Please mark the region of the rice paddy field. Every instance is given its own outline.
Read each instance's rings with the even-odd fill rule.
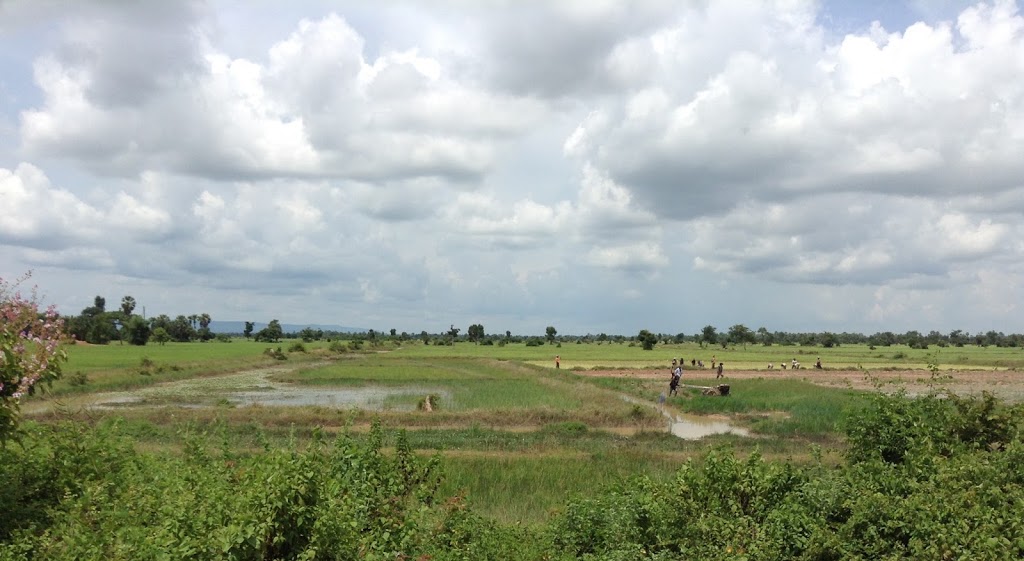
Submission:
[[[199,432],[215,435],[237,453],[339,433],[365,435],[373,423],[403,431],[417,454],[438,457],[445,471],[444,492],[462,495],[474,510],[504,523],[543,523],[569,496],[584,496],[637,474],[666,481],[686,462],[701,462],[708,450],[723,448],[798,462],[840,462],[846,446],[839,427],[855,417],[867,394],[899,386],[912,392],[939,386],[963,393],[990,391],[1010,401],[1024,401],[1024,350],[1013,348],[952,347],[918,350],[900,347],[843,346],[834,348],[753,345],[724,349],[687,344],[658,346],[649,352],[628,343],[567,343],[529,347],[524,344],[480,345],[464,342],[439,347],[415,341],[388,341],[360,348],[328,342],[267,344],[238,339],[225,342],[70,347],[64,378],[43,394],[25,401],[22,410],[27,418],[44,424],[71,418],[129,433],[138,449],[179,454],[186,435]],[[667,395],[671,359],[684,359],[683,385],[678,395]],[[724,383],[730,387],[728,396],[706,396],[704,390]],[[726,363],[722,380],[709,368],[712,359]],[[795,359],[804,366],[798,370],[778,368]],[[704,369],[691,366],[691,361],[704,361]],[[811,367],[820,356],[823,369]]]

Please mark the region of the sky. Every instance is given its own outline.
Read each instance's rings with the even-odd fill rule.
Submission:
[[[483,324],[487,333],[541,334],[551,325],[561,334],[697,333],[705,325],[798,332],[1024,331],[1024,18],[1016,1],[894,0],[736,0],[388,1],[253,0],[135,1],[0,0],[0,277],[11,280],[30,271],[44,301],[75,315],[101,295],[112,309],[128,294],[148,316],[208,313],[215,320],[342,325],[414,333]]]

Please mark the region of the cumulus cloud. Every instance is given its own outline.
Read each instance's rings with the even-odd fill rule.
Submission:
[[[1021,233],[1020,221],[975,216],[948,210],[941,205],[919,199],[886,197],[881,195],[828,195],[786,204],[743,204],[722,217],[709,217],[694,221],[692,248],[696,251],[695,266],[702,269],[750,274],[781,281],[838,284],[873,284],[887,281],[917,279],[928,276],[952,280],[957,271],[991,259],[1019,258],[1020,250],[1013,242]]]
[[[876,26],[869,35],[846,35],[837,45],[826,42],[807,5],[738,7],[724,3],[689,12],[678,26],[661,31],[641,45],[630,44],[629,56],[651,59],[649,74],[634,74],[630,94],[603,102],[580,126],[569,146],[576,156],[604,170],[635,193],[639,202],[656,211],[691,202],[711,212],[723,212],[743,198],[775,200],[825,192],[871,191],[894,194],[955,194],[981,190],[996,193],[1017,186],[1022,164],[1010,155],[1021,150],[1024,97],[1018,76],[1024,67],[1022,21],[1012,2],[1000,2],[992,7],[981,5],[964,11],[956,25],[918,23],[902,32],[888,32]],[[710,48],[695,40],[721,30],[738,40],[724,51],[722,41],[708,41]],[[740,36],[728,31],[737,28],[748,31]]]
[[[160,28],[175,39],[137,55],[132,46],[154,44],[127,20],[132,15],[73,24],[63,49],[46,54],[35,63],[35,78],[46,99],[43,106],[22,112],[21,136],[27,154],[72,157],[103,173],[132,175],[147,169],[225,178],[288,177],[333,177],[376,181],[429,177],[466,181],[481,177],[493,164],[500,139],[523,130],[545,114],[543,104],[462,84],[446,75],[439,61],[413,51],[389,51],[373,60],[366,59],[364,40],[343,18],[333,13],[319,20],[302,20],[290,36],[269,47],[265,61],[234,58],[213,46],[204,31],[203,11],[194,11],[191,18],[176,19]]]
[[[442,329],[453,321],[500,321],[529,332],[555,323],[561,331],[691,330],[714,321],[808,330],[822,323],[841,329],[932,322],[971,327],[1019,306],[1024,276],[1024,163],[1024,19],[1012,0],[973,4],[955,15],[901,26],[865,21],[841,29],[829,28],[828,3],[794,2],[595,2],[375,5],[298,3],[244,12],[220,3],[137,4],[114,10],[102,3],[0,2],[0,31],[12,29],[9,21],[34,22],[48,29],[30,44],[19,34],[0,35],[5,48],[35,83],[0,78],[19,121],[0,144],[0,269],[29,265],[55,272],[67,295],[85,289],[87,298],[123,281],[176,313],[190,301],[233,315],[258,313],[282,319],[281,309],[324,323],[348,314],[373,327]]]

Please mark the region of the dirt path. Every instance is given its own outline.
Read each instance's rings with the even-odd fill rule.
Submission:
[[[875,380],[885,383],[902,383],[911,394],[927,391],[932,373],[927,370],[888,370],[868,372],[857,370],[818,370],[812,369],[780,370],[726,370],[724,378],[720,382],[727,383],[731,380],[756,379],[792,379],[803,380],[817,385],[841,388],[846,387],[865,390],[874,388]],[[1024,372],[1004,370],[980,370],[976,371],[941,371],[942,385],[957,394],[973,394],[988,391],[1001,398],[1017,402],[1024,401]],[[659,380],[667,381],[669,377],[668,370],[623,369],[612,370],[576,371],[579,375],[590,377],[612,377]],[[714,373],[709,369],[684,371],[683,383],[699,380],[714,380]]]

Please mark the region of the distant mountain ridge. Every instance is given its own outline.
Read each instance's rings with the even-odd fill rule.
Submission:
[[[313,324],[291,324],[281,323],[282,329],[285,333],[296,333],[306,328],[318,329],[326,332],[330,331],[335,332],[353,333],[369,331],[366,328],[350,327],[335,325]],[[244,332],[245,328],[245,321],[217,321],[215,320],[210,322],[210,329],[212,333],[235,334],[240,334]],[[266,322],[254,322],[253,334],[267,326]]]

